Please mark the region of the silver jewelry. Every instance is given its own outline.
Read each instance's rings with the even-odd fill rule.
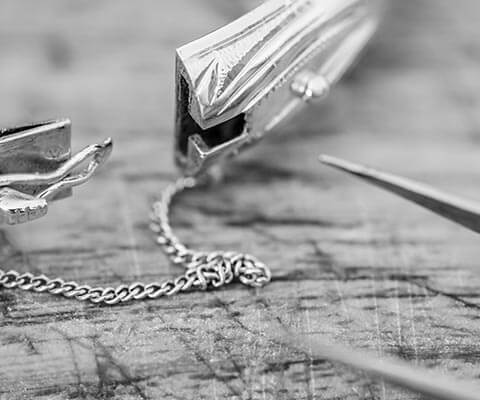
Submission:
[[[331,88],[352,64],[376,30],[386,0],[269,0],[261,6],[234,22],[177,50],[175,154],[177,163],[185,176],[165,188],[159,201],[153,205],[151,228],[156,235],[156,240],[174,264],[185,268],[186,272],[177,278],[161,283],[136,283],[114,287],[96,287],[14,271],[6,272],[0,271],[0,286],[53,294],[97,303],[114,304],[131,300],[152,299],[194,289],[217,288],[236,280],[251,287],[261,287],[270,281],[271,273],[267,266],[253,256],[236,252],[206,252],[189,250],[172,232],[168,216],[170,204],[175,195],[218,173],[224,160],[257,142],[307,103],[325,98]]]
[[[89,285],[83,285],[73,281],[65,281],[59,278],[52,279],[43,275],[34,276],[33,274],[14,271],[5,272],[0,269],[0,287],[11,288],[17,288],[28,291],[45,292],[79,300],[111,305],[132,300],[153,299],[195,289],[207,289],[211,286],[215,288],[231,282],[235,279],[246,285],[253,287],[260,287],[270,281],[270,271],[265,265],[252,256],[231,252],[215,252],[207,253],[192,251],[183,246],[172,232],[169,224],[168,211],[172,199],[176,193],[194,186],[196,182],[192,177],[179,180],[174,184],[168,186],[163,192],[160,201],[154,204],[152,215],[152,230],[157,233],[157,243],[162,247],[173,263],[186,267],[186,272],[177,278],[160,283],[154,282],[147,284],[139,282],[115,287],[93,287]]]
[[[71,122],[67,119],[57,120],[0,130],[0,225],[13,225],[28,222],[46,215],[50,201],[66,197],[72,195],[72,188],[87,182],[110,155],[112,148],[112,142],[110,138],[101,144],[90,145],[78,153],[72,156],[71,151]],[[84,170],[75,172],[83,164],[87,164]]]
[[[219,175],[225,160],[259,141],[283,121],[293,115],[308,103],[323,100],[332,87],[352,64],[376,31],[385,6],[386,0],[270,0],[238,20],[177,50],[176,73],[176,105],[175,152],[177,164],[185,176],[166,189],[160,201],[154,205],[152,227],[158,235],[157,239],[174,263],[186,267],[187,271],[209,269],[211,280],[201,272],[198,278],[202,288],[217,287],[232,281],[222,276],[232,276],[252,286],[261,286],[269,282],[271,273],[265,265],[251,256],[228,252],[200,253],[187,250],[172,233],[168,220],[168,208],[172,195],[194,186],[206,176]],[[184,289],[180,288],[172,288],[173,293]]]
[[[297,112],[309,102],[323,100],[333,86],[354,62],[376,30],[387,0],[270,0],[238,20],[200,39],[177,49],[176,76],[176,160],[185,175],[192,176],[201,175],[226,158],[233,155],[259,141],[283,121]]]

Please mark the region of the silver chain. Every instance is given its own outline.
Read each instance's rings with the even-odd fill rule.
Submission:
[[[51,294],[84,301],[113,305],[134,300],[154,299],[192,290],[204,290],[221,287],[235,281],[251,287],[262,287],[271,280],[271,272],[266,265],[251,255],[234,252],[217,251],[213,252],[194,251],[183,245],[172,231],[169,219],[169,211],[173,197],[184,190],[195,187],[197,183],[194,178],[181,178],[166,187],[162,193],[160,200],[154,203],[152,209],[150,226],[156,237],[156,241],[163,249],[173,264],[184,267],[186,271],[175,279],[148,283],[136,282],[129,285],[121,285],[117,287],[96,287],[71,281],[65,281],[59,278],[52,279],[44,275],[35,275],[29,272],[23,273],[12,270],[6,272],[0,269],[0,287],[11,289],[16,288],[27,291],[40,292],[46,292]]]

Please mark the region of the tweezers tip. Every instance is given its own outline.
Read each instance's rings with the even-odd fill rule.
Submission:
[[[358,164],[353,163],[346,160],[325,154],[321,154],[319,157],[319,161],[323,164],[340,170],[354,174],[361,174],[365,173],[366,168]]]
[[[341,160],[335,157],[325,154],[320,154],[319,157],[319,161],[324,164],[328,165],[335,166],[337,165],[340,160],[341,162]]]
[[[417,204],[478,233],[480,233],[480,204],[446,193],[440,191],[423,183],[418,182],[396,175],[391,174],[355,163],[327,155],[322,155],[318,158],[322,163],[365,180],[386,190]]]
[[[329,159],[334,157],[332,157],[326,154],[320,154],[319,157],[318,156],[320,162],[324,163],[328,163]]]

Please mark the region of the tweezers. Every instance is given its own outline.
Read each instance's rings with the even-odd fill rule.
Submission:
[[[320,161],[324,164],[358,177],[368,182],[380,187],[429,210],[439,215],[475,232],[480,233],[480,202],[470,200],[446,193],[423,183],[385,172],[338,158],[326,155],[320,155]]]

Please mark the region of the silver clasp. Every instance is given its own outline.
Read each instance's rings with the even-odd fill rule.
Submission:
[[[176,160],[185,175],[195,176],[203,173],[229,156],[258,141],[309,102],[325,98],[329,90],[352,64],[376,30],[386,0],[269,0],[256,9],[230,24],[177,50],[176,77]]]
[[[111,139],[107,139],[104,143],[91,145],[72,156],[71,151],[71,122],[67,119],[50,121],[0,130],[0,225],[13,225],[38,219],[47,213],[50,201],[67,197],[72,194],[72,188],[89,180],[95,172],[108,158],[111,152],[113,144]],[[86,164],[85,168],[81,169],[82,164]]]

